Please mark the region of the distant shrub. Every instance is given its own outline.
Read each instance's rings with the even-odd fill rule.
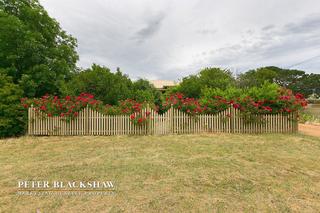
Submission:
[[[320,118],[316,118],[315,116],[311,114],[306,112],[303,112],[299,114],[299,122],[302,123],[311,123],[320,124]]]

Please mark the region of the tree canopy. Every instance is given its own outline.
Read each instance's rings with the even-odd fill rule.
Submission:
[[[111,72],[109,68],[93,64],[91,68],[85,70],[78,73],[74,74],[71,80],[64,85],[62,90],[65,95],[78,95],[84,92],[92,94],[99,100],[100,100],[107,104],[117,104],[119,100],[123,100],[131,96],[132,81],[126,75],[122,74],[119,70],[114,73]]]
[[[62,88],[63,94],[68,95],[78,95],[84,92],[93,94],[97,99],[102,101],[106,104],[112,104],[110,105],[118,104],[119,101],[127,99],[134,99],[141,102],[145,101],[152,102],[156,100],[160,95],[150,83],[146,80],[140,79],[134,82],[132,82],[130,78],[122,73],[119,68],[116,72],[112,72],[109,68],[93,64],[91,68],[85,70],[80,72],[73,75],[72,79],[63,85]]]
[[[21,83],[25,95],[31,97],[44,95],[45,93],[60,94],[59,89],[61,82],[69,78],[76,69],[76,64],[78,57],[76,50],[76,39],[69,35],[60,28],[59,24],[55,19],[51,18],[37,0],[0,0],[0,64],[1,72],[12,77],[14,83]]]
[[[184,78],[178,87],[178,91],[183,93],[187,96],[190,97],[199,98],[201,94],[201,91],[205,88],[212,88],[225,89],[235,84],[235,80],[233,76],[232,75],[231,71],[218,68],[206,68],[202,70],[196,75],[191,75],[187,77]]]
[[[308,96],[314,92],[320,94],[320,74],[308,74],[303,71],[299,70],[284,69],[277,67],[272,66],[270,67],[265,67],[259,68],[255,70],[250,70],[240,75],[238,79],[238,85],[242,88],[258,87],[264,84],[264,82],[275,83],[282,87],[284,87],[292,90],[295,92],[299,92],[307,96]]]

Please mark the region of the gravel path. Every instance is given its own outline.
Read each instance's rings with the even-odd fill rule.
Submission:
[[[299,124],[299,130],[301,133],[313,136],[320,137],[320,125],[303,124],[302,124]]]

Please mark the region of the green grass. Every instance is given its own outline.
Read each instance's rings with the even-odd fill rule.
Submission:
[[[107,137],[24,137],[16,139],[0,140],[0,212],[35,212],[37,208],[42,212],[195,212],[317,212],[320,208],[320,139],[301,135],[219,135],[180,136]],[[117,188],[115,196],[45,196],[41,197],[31,196],[19,196],[15,194],[18,180],[61,180],[65,181],[112,180],[116,181]]]

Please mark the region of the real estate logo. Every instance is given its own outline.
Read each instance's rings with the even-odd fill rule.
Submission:
[[[17,181],[17,195],[39,195],[37,196],[45,195],[110,195],[114,194],[116,189],[114,181],[63,181],[57,180],[53,181],[41,180],[32,181],[28,180]]]

